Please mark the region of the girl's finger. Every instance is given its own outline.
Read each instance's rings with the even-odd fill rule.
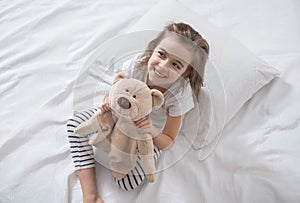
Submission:
[[[138,127],[142,124],[143,120],[141,119],[139,120],[134,122],[137,127]]]
[[[142,125],[138,128],[145,129],[150,127],[150,125],[149,124],[145,124],[143,125]]]
[[[152,121],[151,123],[150,119],[147,120],[143,122],[138,125],[139,128],[147,128],[151,126],[152,125]]]
[[[104,106],[101,107],[102,110],[106,112],[111,110],[110,109],[110,108],[104,105]]]
[[[105,112],[112,110],[111,109],[108,102],[104,103],[101,105],[101,110],[103,110]]]
[[[140,119],[141,120],[136,121],[136,125],[140,125],[140,124],[148,119],[148,117],[144,117]]]

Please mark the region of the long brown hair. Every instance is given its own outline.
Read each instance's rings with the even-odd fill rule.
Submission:
[[[137,62],[137,67],[146,67],[149,60],[154,50],[157,46],[168,33],[174,33],[181,37],[179,38],[187,40],[194,45],[195,49],[193,50],[194,54],[192,65],[190,64],[187,69],[182,76],[184,79],[188,79],[194,94],[198,102],[200,90],[203,85],[203,79],[205,66],[209,53],[209,45],[207,41],[193,28],[189,25],[185,23],[177,23],[173,22],[166,26],[163,31],[158,34],[158,36],[149,43],[146,50],[143,55],[142,54],[138,63]]]

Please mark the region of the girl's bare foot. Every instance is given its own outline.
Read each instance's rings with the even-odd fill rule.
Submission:
[[[99,196],[96,200],[96,203],[104,203],[104,202]]]
[[[83,200],[83,203],[104,203],[104,201],[98,196],[94,198],[87,198]]]

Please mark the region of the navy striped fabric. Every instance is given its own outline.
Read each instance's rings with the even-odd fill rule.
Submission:
[[[92,146],[88,143],[89,141],[89,137],[96,132],[86,135],[80,135],[74,134],[75,128],[83,122],[87,120],[92,117],[92,115],[100,108],[95,108],[85,111],[81,112],[77,114],[71,119],[68,120],[67,127],[67,134],[69,142],[72,159],[76,170],[88,168],[95,167],[95,162],[93,150]],[[138,157],[136,167],[121,180],[116,180],[116,182],[120,187],[121,189],[126,191],[135,189],[137,187],[144,181],[145,177],[145,173],[141,165],[140,161],[140,157]],[[161,156],[161,152],[155,145],[154,150],[154,156],[155,162]]]

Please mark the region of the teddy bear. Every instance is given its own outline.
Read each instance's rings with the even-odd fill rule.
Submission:
[[[131,78],[128,78],[126,74],[121,72],[115,78],[112,86],[109,92],[109,103],[111,111],[106,112],[99,110],[88,120],[79,125],[75,130],[75,134],[89,134],[98,131],[97,137],[89,142],[93,146],[100,148],[108,153],[108,161],[113,176],[118,180],[122,179],[127,174],[135,167],[137,158],[138,155],[141,160],[142,167],[149,182],[153,182],[155,178],[154,147],[152,137],[159,133],[158,129],[147,132],[137,128],[134,122],[144,117],[149,115],[153,108],[160,108],[164,101],[164,96],[159,90],[151,89],[143,82],[139,80]]]

